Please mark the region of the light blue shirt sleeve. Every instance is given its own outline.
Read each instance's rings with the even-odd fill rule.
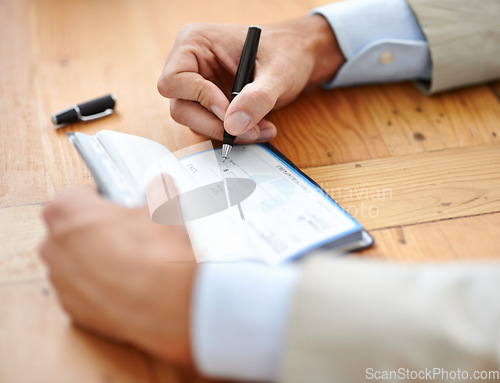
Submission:
[[[192,348],[196,365],[199,371],[208,376],[229,379],[260,381],[276,381],[279,376],[280,361],[284,347],[285,334],[294,292],[300,276],[300,269],[297,265],[272,266],[256,263],[205,263],[200,265],[196,277],[191,312],[191,336]]]
[[[428,80],[431,75],[431,61],[428,45],[415,17],[407,3],[403,0],[348,0],[313,9],[312,13],[319,14],[326,18],[335,33],[339,46],[345,57],[346,61],[332,80],[324,85],[325,89],[373,83],[381,83],[414,80]]]

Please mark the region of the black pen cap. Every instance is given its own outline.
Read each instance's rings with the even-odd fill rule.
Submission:
[[[53,123],[57,125],[62,125],[79,121],[88,121],[107,116],[113,112],[116,104],[116,100],[114,94],[110,94],[72,106],[52,115],[51,118]]]
[[[81,115],[87,117],[92,116],[105,110],[110,109],[114,109],[116,102],[115,97],[111,94],[94,99],[78,105]]]

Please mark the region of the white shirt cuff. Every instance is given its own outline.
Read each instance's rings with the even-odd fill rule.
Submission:
[[[410,8],[404,0],[351,0],[331,4],[326,6],[314,9],[312,13],[320,14],[327,19],[335,34],[340,48],[344,55],[346,62],[337,73],[334,79],[323,86],[329,88],[371,83],[425,79],[429,79],[431,74],[431,63],[428,45],[415,17]]]
[[[295,265],[277,266],[273,267],[255,263],[206,263],[199,266],[194,289],[191,319],[192,347],[196,364],[199,371],[209,376],[229,379],[274,381],[278,379],[285,334],[294,291],[300,276],[299,268]]]

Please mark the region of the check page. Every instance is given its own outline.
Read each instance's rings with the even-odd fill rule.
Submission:
[[[251,188],[239,203],[231,203],[228,195],[227,208],[209,216],[186,223],[198,261],[231,261],[245,259],[258,259],[270,264],[274,264],[292,259],[312,249],[362,229],[360,225],[346,213],[316,185],[266,147],[261,145],[241,145],[233,148],[228,159],[223,163],[220,158],[220,150],[211,150],[191,155],[180,160],[181,164],[199,185],[214,185],[215,192],[230,194],[229,179],[250,180],[255,181],[255,188]]]

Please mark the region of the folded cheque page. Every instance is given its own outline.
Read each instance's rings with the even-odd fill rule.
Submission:
[[[258,258],[268,263],[276,263],[296,257],[313,248],[323,245],[349,233],[362,230],[361,226],[345,212],[320,188],[266,147],[261,145],[243,145],[233,147],[230,158],[222,163],[219,151],[208,151],[189,156],[180,160],[185,169],[201,184],[205,185],[217,183],[225,178],[252,179],[256,184],[255,191],[240,203],[239,207],[235,206],[208,217],[185,223],[190,233],[195,232],[193,245],[204,260],[212,259],[225,260],[248,258]]]

